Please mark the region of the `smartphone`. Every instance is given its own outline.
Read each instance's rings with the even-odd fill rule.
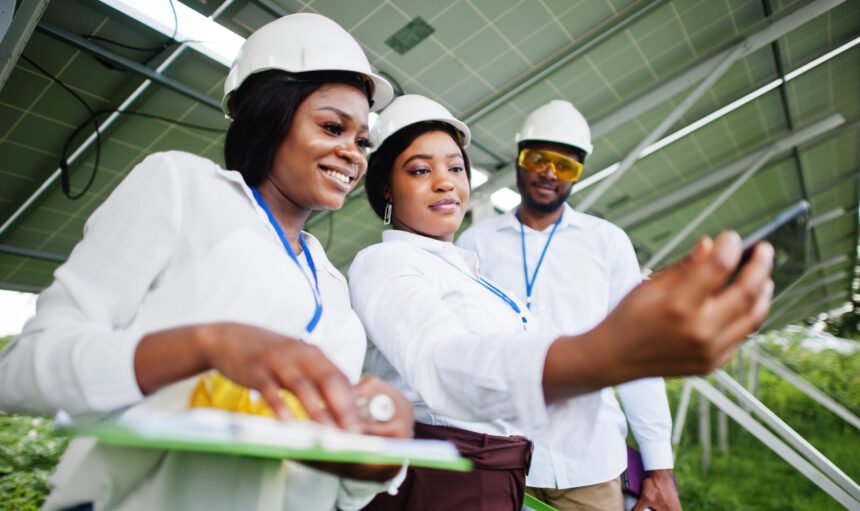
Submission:
[[[774,297],[789,286],[802,275],[807,266],[807,251],[809,232],[810,205],[807,201],[802,200],[778,214],[775,218],[743,239],[743,253],[739,264],[731,280],[735,278],[747,261],[751,258],[755,245],[762,241],[767,241],[774,247],[774,263],[772,277],[775,285]]]

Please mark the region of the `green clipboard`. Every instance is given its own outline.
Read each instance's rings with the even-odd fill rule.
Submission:
[[[167,432],[143,432],[135,428],[111,421],[88,424],[75,424],[59,427],[58,432],[71,436],[93,437],[102,444],[137,448],[202,452],[227,455],[265,458],[339,462],[365,464],[401,464],[407,460],[411,466],[457,471],[469,471],[472,467],[470,460],[457,456],[441,456],[430,441],[418,440],[393,442],[399,447],[393,453],[391,449],[383,449],[375,451],[334,448],[318,445],[291,447],[231,438],[213,438],[203,435],[197,438],[188,434],[171,434]]]
[[[558,511],[554,507],[549,505],[533,496],[527,493],[524,496],[524,505],[529,508],[535,511]]]

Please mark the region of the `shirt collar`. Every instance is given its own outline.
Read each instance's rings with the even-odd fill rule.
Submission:
[[[573,209],[568,203],[564,203],[562,218],[559,224],[559,229],[581,227],[583,221],[584,215]],[[516,216],[517,208],[516,208],[502,215],[497,227],[497,230],[511,229],[519,231],[521,225],[519,220]],[[525,229],[530,229],[527,225]],[[551,229],[550,225],[547,229]]]
[[[478,269],[478,257],[476,253],[456,246],[450,242],[442,241],[431,238],[410,232],[394,229],[390,229],[382,232],[382,238],[383,242],[401,241],[417,247],[441,257],[461,270],[469,272],[474,275],[477,275]]]
[[[271,226],[269,219],[265,212],[257,202],[250,187],[246,183],[240,172],[233,170],[226,170],[219,167],[217,174],[219,177],[226,180],[239,189],[247,199],[261,221],[270,228],[271,232],[277,237],[275,230]],[[321,243],[308,231],[302,230],[301,234],[315,261],[324,259],[328,261]]]

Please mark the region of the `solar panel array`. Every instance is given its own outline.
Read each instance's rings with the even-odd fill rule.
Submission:
[[[476,200],[486,200],[493,183],[511,183],[515,133],[528,111],[554,98],[571,100],[598,130],[593,155],[586,161],[586,177],[623,159],[692,91],[692,86],[668,89],[681,75],[742,40],[752,40],[779,23],[820,6],[822,12],[736,61],[668,130],[677,131],[779,79],[790,78],[707,125],[642,158],[590,208],[590,212],[618,223],[629,232],[643,265],[751,165],[757,154],[775,149],[762,168],[698,226],[656,266],[678,259],[699,236],[731,227],[748,233],[785,207],[804,197],[812,203],[811,272],[775,305],[775,326],[852,301],[858,236],[858,193],[860,128],[860,46],[855,46],[805,71],[803,66],[860,37],[860,2],[809,1],[749,0],[458,0],[441,3],[418,0],[308,1],[286,0],[236,0],[215,20],[243,36],[277,16],[295,12],[317,12],[337,20],[359,40],[376,68],[392,78],[402,92],[424,94],[440,102],[469,123],[476,143],[468,150],[473,161],[494,175],[486,189],[475,189]],[[102,132],[99,171],[90,190],[75,202],[65,198],[56,179],[59,156],[68,137],[90,117],[86,109],[66,91],[22,58],[0,92],[0,283],[1,288],[39,290],[51,282],[53,271],[81,237],[85,220],[135,164],[154,151],[179,149],[221,161],[223,135],[138,116],[122,115]],[[211,98],[203,102],[158,82],[147,85],[126,108],[223,130],[228,124],[217,108],[227,68],[188,48],[142,51],[86,37],[97,36],[148,50],[161,46],[166,36],[94,0],[51,2],[23,54],[77,92],[93,110],[116,108],[144,84],[145,77],[118,64],[115,55],[155,70],[162,65],[161,75]],[[310,230],[328,245],[329,257],[344,269],[358,250],[379,240],[382,226],[359,193],[339,212],[310,219]],[[403,54],[385,42],[419,17],[433,32]],[[70,166],[72,191],[78,191],[88,182],[96,153],[91,145]],[[189,0],[186,4],[209,16],[220,2]],[[70,155],[93,131],[85,129],[69,143]],[[574,205],[594,190],[593,186],[571,196]],[[621,111],[624,123],[609,123]]]

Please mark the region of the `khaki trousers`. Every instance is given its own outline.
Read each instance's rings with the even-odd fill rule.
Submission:
[[[620,477],[604,483],[581,487],[566,489],[535,488],[527,487],[526,492],[552,506],[560,511],[624,511],[623,497]]]

